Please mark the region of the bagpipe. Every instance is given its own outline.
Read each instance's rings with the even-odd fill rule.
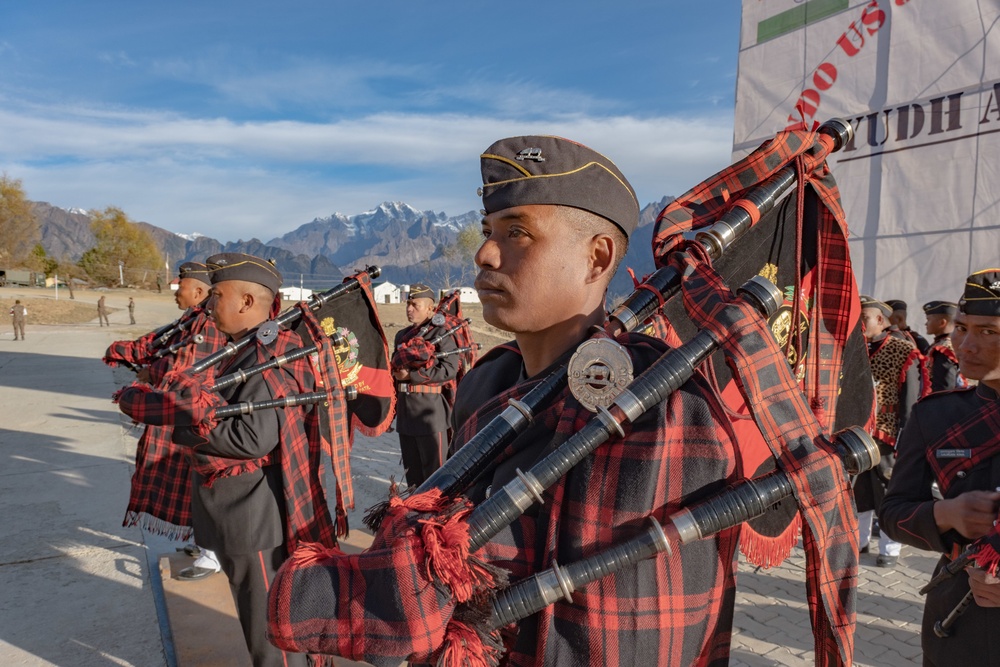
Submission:
[[[452,384],[457,384],[469,368],[475,363],[476,355],[481,346],[473,342],[470,329],[471,319],[463,317],[461,309],[460,290],[456,290],[443,296],[435,307],[430,320],[401,340],[392,356],[391,365],[393,369],[418,370],[430,368],[435,360],[458,354],[461,360],[456,380]],[[453,337],[457,349],[443,353],[436,348],[442,341]],[[428,340],[427,335],[436,328],[443,328],[442,332]]]
[[[201,303],[185,310],[179,318],[152,331],[133,341],[115,341],[106,351],[102,361],[111,366],[122,365],[135,372],[147,367],[168,356],[175,355],[189,346],[201,347],[206,343],[206,337],[202,330],[209,313],[206,307],[208,302],[207,298]],[[209,341],[211,349],[201,351],[205,354],[215,351],[214,341]],[[181,337],[185,332],[189,334],[185,337]]]
[[[847,476],[868,469],[879,459],[875,442],[858,428],[830,441],[831,425],[866,423],[871,413],[872,390],[846,361],[868,364],[858,319],[857,294],[847,254],[846,226],[825,157],[850,141],[851,125],[833,120],[815,132],[785,131],[743,160],[678,199],[661,214],[653,242],[658,268],[610,316],[605,337],[585,340],[570,360],[505,408],[410,495],[393,494],[386,506],[373,509],[365,520],[378,529],[372,546],[359,556],[304,546],[280,569],[269,596],[269,636],[283,650],[328,653],[382,665],[410,658],[459,664],[468,659],[491,665],[498,656],[497,625],[531,614],[582,584],[613,572],[609,563],[626,557],[616,552],[596,563],[581,564],[578,582],[555,573],[540,575],[552,584],[549,592],[525,602],[534,583],[517,584],[506,592],[505,574],[476,557],[475,551],[542,497],[542,492],[609,439],[624,437],[629,424],[660,403],[698,372],[712,377],[725,401],[727,389],[743,397],[732,418],[752,426],[770,464],[746,468],[750,480],[670,519],[682,543],[752,520],[791,496],[795,517],[802,513],[817,664],[850,664],[853,649],[853,583],[857,575],[856,527]],[[561,446],[475,507],[461,495],[567,386],[579,403],[596,414]],[[639,328],[667,339],[672,348],[635,380],[612,336]],[[632,562],[649,556],[669,541],[648,533],[626,549]],[[738,280],[745,286],[735,297],[724,284]],[[755,274],[783,286],[776,291]],[[725,252],[739,239],[741,253]],[[798,183],[798,196],[781,200]],[[710,363],[713,354],[722,356],[726,363]],[[766,365],[766,379],[754,373]],[[837,403],[841,391],[852,400]]]

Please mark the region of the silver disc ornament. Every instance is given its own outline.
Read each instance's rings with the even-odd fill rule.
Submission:
[[[259,326],[256,335],[258,341],[265,346],[270,344],[277,338],[279,327],[276,321],[272,320],[268,320]]]
[[[446,319],[444,314],[440,312],[436,312],[431,319],[431,323],[435,326],[442,326],[446,323]]]
[[[572,395],[588,410],[596,412],[598,407],[607,408],[622,391],[633,380],[633,367],[629,356],[624,347],[609,338],[598,338],[588,340],[581,344],[571,358],[567,367],[568,383]]]

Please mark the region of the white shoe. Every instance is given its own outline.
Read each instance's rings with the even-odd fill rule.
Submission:
[[[221,566],[213,551],[206,549],[201,549],[201,555],[194,561],[193,566],[197,568],[211,569],[217,572],[221,572]]]

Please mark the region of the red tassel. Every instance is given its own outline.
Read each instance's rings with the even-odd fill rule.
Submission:
[[[327,547],[320,543],[312,542],[300,542],[290,558],[295,565],[305,567],[323,561],[329,561],[346,555],[337,547]]]
[[[438,663],[438,667],[496,667],[499,663],[501,651],[499,639],[485,642],[478,632],[464,623],[454,620],[448,624],[443,642],[442,649]]]
[[[1000,555],[990,542],[986,541],[979,549],[973,557],[978,567],[984,570],[992,576],[996,577],[1000,566]]]

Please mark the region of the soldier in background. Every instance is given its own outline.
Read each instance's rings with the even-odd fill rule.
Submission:
[[[106,306],[106,297],[102,294],[97,303],[97,307],[100,326],[106,326],[110,327],[110,323],[108,319],[108,310]]]
[[[930,391],[934,392],[951,390],[968,386],[960,372],[958,359],[952,345],[951,335],[955,327],[955,319],[958,312],[958,304],[942,301],[931,301],[922,306],[926,316],[926,332],[933,337],[933,342],[925,355],[925,366],[930,382]]]
[[[135,305],[134,298],[130,296],[128,305],[128,309],[130,320],[130,324],[134,325],[136,322],[134,315],[135,311]]]
[[[19,340],[18,335],[20,332],[20,339],[24,341],[25,335],[25,325],[27,313],[26,307],[17,298],[14,305],[10,310],[14,332],[14,341]]]
[[[392,361],[392,371],[397,393],[396,430],[399,434],[400,446],[407,485],[418,486],[445,461],[448,449],[448,432],[451,421],[452,402],[445,393],[446,386],[457,378],[461,359],[456,353],[438,357],[434,354],[452,352],[457,349],[455,338],[449,334],[434,347],[427,344],[445,332],[444,326],[435,324],[432,320],[436,303],[434,291],[422,284],[413,284],[406,302],[407,319],[411,324],[397,333]]]
[[[919,351],[921,355],[925,355],[930,345],[924,337],[914,331],[908,326],[907,319],[907,305],[905,301],[899,300],[890,300],[885,302],[892,310],[889,320],[890,324],[890,335],[897,331],[914,344]]]
[[[923,393],[923,371],[921,356],[914,343],[889,334],[891,309],[887,304],[867,296],[861,295],[861,314],[875,388],[877,409],[875,427],[871,434],[878,443],[881,459],[877,467],[858,476],[855,481],[854,489],[858,512],[859,546],[862,553],[866,553],[873,530],[874,515],[880,508],[894,467],[896,438],[909,416],[912,407]],[[876,565],[880,567],[895,567],[902,545],[880,530],[879,549]]]

